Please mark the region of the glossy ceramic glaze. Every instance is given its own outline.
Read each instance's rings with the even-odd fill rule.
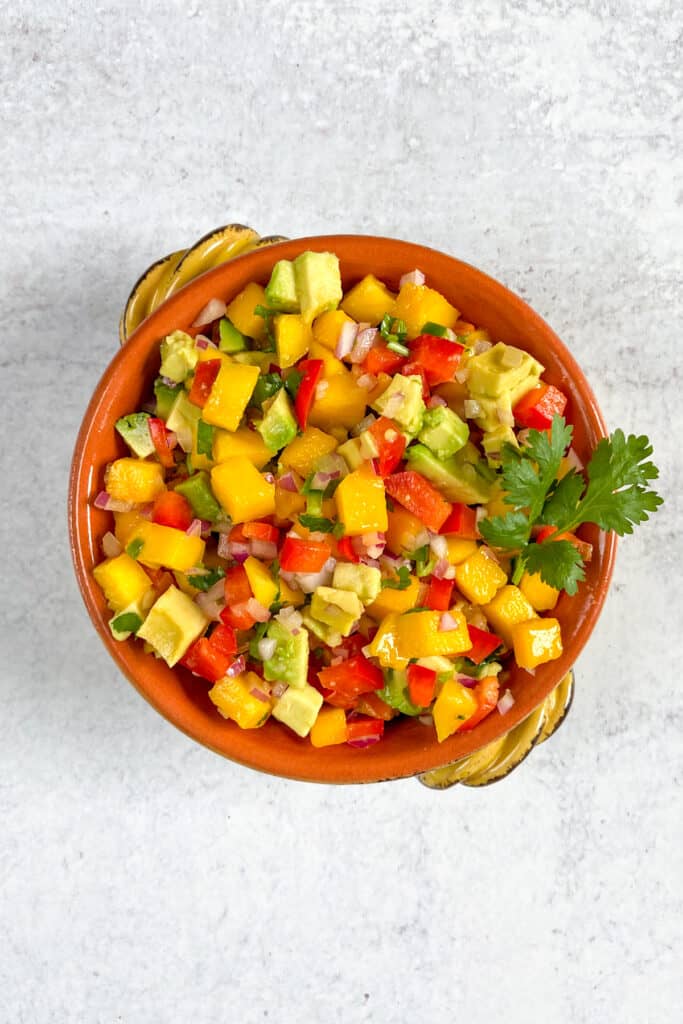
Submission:
[[[107,367],[85,414],[74,452],[69,493],[69,521],[72,552],[78,581],[92,621],[116,663],[141,694],[166,718],[191,737],[230,759],[263,771],[302,780],[336,783],[370,782],[413,775],[449,764],[497,739],[522,722],[565,676],[587,641],[603,606],[612,573],[616,539],[588,526],[580,534],[595,546],[586,580],[575,597],[562,596],[555,611],[563,630],[564,653],[561,659],[538,668],[534,676],[515,668],[508,683],[516,704],[504,717],[495,712],[472,731],[438,744],[433,730],[410,718],[390,724],[381,743],[361,751],[343,745],[318,750],[272,720],[259,730],[243,731],[220,717],[206,695],[209,686],[180,667],[171,670],[161,661],[143,653],[140,642],[114,642],[107,624],[110,614],[91,572],[101,557],[100,539],[111,526],[111,515],[93,507],[92,500],[101,488],[105,466],[127,450],[113,427],[117,418],[138,408],[148,396],[159,367],[159,340],[173,329],[186,329],[210,298],[229,300],[251,281],[267,282],[274,262],[309,249],[334,252],[339,256],[345,289],[371,271],[395,290],[402,274],[418,266],[426,275],[428,284],[441,292],[460,310],[463,318],[488,329],[493,339],[522,346],[547,367],[543,379],[560,387],[570,397],[566,415],[574,425],[574,448],[584,461],[606,430],[595,398],[577,363],[548,325],[521,299],[478,269],[431,249],[396,240],[365,236],[333,235],[292,240],[248,253],[199,277],[169,299],[143,322]]]

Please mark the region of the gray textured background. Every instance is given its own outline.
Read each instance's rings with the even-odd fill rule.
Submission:
[[[12,1024],[213,1021],[468,1022],[667,1022],[682,1018],[681,957],[680,643],[681,399],[681,9],[672,2],[336,2],[50,4],[0,2],[3,244],[0,251],[3,392],[0,725],[0,1020]],[[117,319],[132,282],[149,261],[233,220],[292,236],[338,230],[390,234],[439,247],[475,263],[523,294],[563,337],[589,375],[610,425],[650,434],[668,504],[652,523],[622,545],[609,604],[578,667],[579,691],[567,726],[508,780],[488,790],[429,793],[412,780],[360,789],[328,789],[260,777],[198,748],[159,718],[118,674],[90,626],[72,577],[65,527],[66,480],[75,434],[88,397],[117,344]]]

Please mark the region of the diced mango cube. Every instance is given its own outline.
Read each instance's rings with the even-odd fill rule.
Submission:
[[[130,512],[114,512],[115,530],[114,530],[116,538],[123,548],[127,547],[131,536],[135,529],[140,523],[148,520],[137,511]]]
[[[136,635],[144,640],[172,667],[182,658],[192,643],[197,639],[207,626],[207,619],[201,610],[189,597],[174,586],[170,586],[157,600],[150,610],[143,624]]]
[[[452,329],[458,318],[458,311],[438,292],[424,285],[418,285],[408,282],[400,290],[395,302],[392,313],[394,317],[404,320],[407,327],[407,337],[412,340],[420,334],[424,325],[428,322],[436,323]]]
[[[272,452],[268,449],[259,433],[243,425],[234,431],[219,429],[214,430],[213,447],[213,457],[215,462],[219,463],[235,456],[244,456],[260,470],[272,457]]]
[[[105,474],[105,487],[111,498],[116,500],[140,504],[152,502],[165,488],[163,468],[159,463],[130,457],[125,457],[116,460],[110,464]]]
[[[260,728],[271,714],[271,701],[265,701],[250,691],[262,689],[263,683],[259,676],[252,671],[233,678],[225,677],[216,683],[209,692],[209,697],[223,717],[233,720],[242,729]]]
[[[388,524],[384,483],[381,477],[375,475],[371,467],[363,466],[344,477],[334,494],[339,519],[344,525],[345,535],[352,536],[370,532],[385,532]]]
[[[399,506],[395,506],[393,510],[387,512],[388,524],[386,535],[386,545],[390,552],[397,556],[413,552],[416,547],[416,539],[424,530],[424,524],[416,516]]]
[[[531,574],[524,572],[519,585],[521,591],[536,612],[541,612],[554,609],[559,598],[560,591],[543,581],[539,573]]]
[[[278,591],[278,586],[267,567],[254,556],[249,556],[244,563],[244,566],[254,598],[266,609],[275,601]]]
[[[277,364],[283,369],[293,366],[301,357],[307,353],[311,342],[311,329],[300,314],[284,314],[276,315],[273,320],[273,327],[277,356]]]
[[[522,669],[533,669],[542,664],[559,658],[563,652],[561,630],[558,620],[554,618],[538,618],[530,619],[512,626],[512,637],[515,660]]]
[[[379,324],[385,314],[392,311],[396,297],[386,286],[373,275],[369,274],[346,293],[340,305],[342,310],[359,323],[367,323],[373,325]]]
[[[382,589],[376,599],[366,609],[367,613],[377,622],[381,622],[388,614],[405,612],[415,607],[418,603],[421,593],[422,585],[416,576],[410,575],[410,585],[403,590],[388,588]]]
[[[429,657],[434,655],[451,656],[462,654],[469,650],[472,646],[464,614],[459,609],[452,609],[449,613],[455,624],[454,629],[440,629],[443,613],[438,611],[422,611],[402,615],[399,620],[397,645],[400,654],[408,658],[416,658]]]
[[[330,349],[313,339],[309,349],[309,358],[314,359],[322,360],[324,367],[324,376],[327,378],[337,375],[342,375],[348,372],[346,367],[342,361],[338,359]]]
[[[265,319],[255,314],[254,310],[258,305],[266,306],[265,289],[258,284],[253,282],[247,285],[232,301],[227,307],[226,314],[231,322],[241,333],[257,340],[263,340],[266,335]]]
[[[357,424],[364,417],[367,401],[367,392],[357,384],[352,374],[346,370],[331,376],[326,375],[317,387],[316,394],[309,416],[309,424],[325,429],[340,425],[349,428]]]
[[[456,565],[462,562],[476,552],[478,548],[476,541],[454,536],[447,536],[447,560],[452,565]]]
[[[211,484],[214,495],[235,523],[241,523],[275,514],[275,489],[245,456],[235,456],[214,467],[211,471]]]
[[[289,604],[298,607],[305,603],[305,594],[300,590],[296,590],[290,586],[282,577],[279,577],[279,585],[280,599],[282,603]]]
[[[279,461],[282,467],[292,469],[304,478],[310,475],[316,468],[320,460],[324,455],[332,453],[337,447],[337,442],[335,438],[315,427],[307,427],[305,431],[286,446],[280,454]]]
[[[140,601],[149,590],[151,586],[151,579],[138,563],[124,552],[115,557],[107,559],[93,569],[94,578],[103,591],[106,601],[113,610],[119,612]]]
[[[477,710],[477,700],[471,691],[456,679],[451,679],[444,683],[434,705],[432,712],[438,741],[442,742],[460,728]]]
[[[223,428],[229,431],[236,431],[250,399],[260,373],[256,366],[244,365],[235,362],[222,365],[202,411],[202,417],[206,423]]]
[[[320,711],[311,729],[310,738],[312,745],[317,748],[344,743],[346,739],[346,717],[343,709],[334,707],[323,707]]]
[[[492,600],[483,607],[483,611],[494,632],[502,638],[508,647],[512,647],[512,628],[518,623],[535,617],[535,611],[519,587],[512,585],[506,585],[501,588]]]
[[[485,604],[491,601],[497,592],[507,581],[507,576],[497,563],[479,549],[456,566],[456,585],[465,598],[473,604]]]
[[[136,557],[138,561],[151,567],[164,567],[171,570],[184,572],[202,563],[205,549],[205,541],[200,537],[187,535],[184,531],[145,520],[132,531],[128,545],[141,541],[142,545]]]
[[[334,354],[342,327],[345,323],[355,322],[343,310],[337,309],[322,314],[314,320],[312,327],[313,339]]]
[[[275,490],[275,515],[282,520],[294,519],[296,515],[304,511],[306,507],[306,500],[305,496],[297,492],[292,492],[282,488],[276,481]]]
[[[396,613],[389,613],[381,622],[378,630],[369,646],[369,654],[378,659],[382,667],[402,670],[408,665],[411,655],[405,656],[399,651],[398,642],[398,635],[400,615]]]

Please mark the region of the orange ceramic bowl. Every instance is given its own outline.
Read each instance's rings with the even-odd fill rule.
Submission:
[[[575,598],[562,595],[555,612],[562,625],[564,652],[562,658],[538,668],[534,676],[515,668],[508,684],[516,703],[504,717],[496,711],[473,730],[438,744],[434,730],[408,717],[388,726],[382,742],[360,751],[344,745],[317,749],[273,720],[259,730],[243,731],[217,713],[207,696],[207,685],[179,666],[173,669],[143,651],[140,642],[114,642],[108,627],[109,612],[91,571],[101,559],[101,538],[111,526],[111,516],[91,504],[102,485],[106,464],[124,454],[124,446],[113,426],[119,417],[138,408],[148,397],[160,364],[159,342],[170,330],[187,328],[211,297],[229,300],[250,281],[267,282],[274,263],[308,249],[334,252],[339,256],[345,289],[371,272],[395,290],[402,274],[418,266],[426,275],[428,284],[443,293],[461,312],[463,318],[488,329],[494,339],[524,347],[547,368],[543,379],[558,386],[570,397],[566,415],[574,426],[574,447],[584,462],[606,429],[591,388],[572,356],[547,324],[526,303],[495,280],[470,265],[428,248],[382,237],[335,235],[294,240],[256,250],[222,265],[191,282],[148,317],[109,364],[86,411],[76,444],[71,473],[69,500],[70,539],[77,578],[91,619],[115,662],[145,699],[179,729],[214,751],[251,768],[294,779],[332,783],[360,783],[410,776],[453,762],[505,734],[542,702],[570,669],[589,638],[604,603],[613,568],[615,538],[591,527],[581,533],[595,548],[586,579]]]

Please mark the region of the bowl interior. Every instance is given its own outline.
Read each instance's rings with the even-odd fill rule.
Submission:
[[[544,378],[570,396],[567,417],[574,425],[574,446],[583,461],[606,430],[594,396],[576,362],[551,329],[523,300],[474,267],[431,249],[396,240],[362,236],[321,236],[285,242],[235,259],[194,280],[151,315],[111,361],[90,402],[77,440],[70,481],[69,518],[72,553],[80,588],[94,624],[114,660],[140,693],[162,714],[184,732],[215,751],[245,765],[279,775],[320,782],[366,782],[406,776],[447,764],[498,738],[528,715],[552,690],[570,668],[589,637],[604,602],[612,570],[616,540],[589,526],[580,534],[595,546],[585,582],[574,599],[562,595],[555,612],[562,625],[565,650],[561,659],[538,668],[534,676],[515,668],[508,683],[516,703],[504,717],[496,711],[473,730],[438,744],[432,730],[411,719],[390,724],[381,743],[362,751],[340,746],[317,750],[274,721],[255,731],[243,731],[220,717],[206,696],[209,686],[180,667],[170,670],[163,662],[143,653],[139,642],[115,643],[107,625],[110,614],[91,573],[101,556],[101,538],[111,525],[110,514],[93,507],[92,500],[101,488],[105,466],[127,450],[113,427],[117,418],[138,408],[148,396],[159,367],[159,340],[173,329],[188,327],[210,297],[229,300],[251,280],[267,283],[273,263],[308,249],[334,252],[339,256],[345,289],[371,271],[395,290],[402,274],[418,266],[427,276],[427,283],[443,293],[466,319],[488,329],[495,340],[521,345],[546,367]]]

